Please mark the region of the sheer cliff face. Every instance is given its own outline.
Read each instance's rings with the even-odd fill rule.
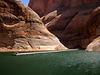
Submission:
[[[95,2],[99,2],[99,0],[30,0],[28,7],[29,6],[30,7],[35,11],[41,16],[43,16],[46,12],[46,11],[50,5],[57,3],[61,3],[64,4],[64,5],[72,8],[73,7],[81,6],[86,4],[90,4]]]
[[[99,6],[100,6],[100,0],[48,0],[44,1],[46,0],[41,0],[43,4],[37,5],[33,4],[37,1],[38,3],[42,3],[38,0],[30,0],[29,6],[34,10],[36,10],[38,9],[34,6],[43,7],[41,6],[46,7],[42,9],[37,11],[36,12],[41,16],[43,17],[41,18],[43,22],[49,31],[56,35],[65,46],[69,48],[86,48],[89,43],[98,36],[100,35],[100,31],[99,33],[100,27],[98,28],[97,24],[92,24],[91,25],[92,21],[89,24],[91,16],[93,11]],[[45,13],[40,14],[41,10]],[[96,18],[99,18],[97,17],[92,19],[98,20]],[[44,3],[47,2],[46,4]],[[99,24],[99,21],[98,22]]]
[[[35,50],[39,51],[37,50],[57,50],[58,48],[65,49],[66,49],[59,41],[55,36],[48,31],[40,19],[40,17],[31,9],[20,2],[21,1],[15,0],[0,0],[0,51],[4,50],[5,51],[9,50],[7,51],[21,50],[26,51],[27,49],[27,51],[31,50],[31,51]],[[2,48],[6,48],[7,49],[2,49]]]

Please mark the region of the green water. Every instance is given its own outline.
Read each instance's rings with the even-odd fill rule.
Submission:
[[[76,51],[62,52],[58,53],[42,54],[31,55],[21,56],[11,56],[11,53],[0,53],[0,75],[100,75],[100,53],[96,53],[83,51],[82,50],[80,51]]]

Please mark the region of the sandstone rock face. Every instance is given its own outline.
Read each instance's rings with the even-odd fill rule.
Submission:
[[[83,0],[84,4],[94,3],[95,2],[99,2],[99,0]]]
[[[96,36],[99,35],[100,30],[99,29],[99,28],[96,29],[96,33],[97,32],[95,36],[94,35],[93,36],[89,34],[88,35],[88,30],[84,33],[85,29],[87,29],[87,25],[88,27],[89,25],[88,29],[93,30],[92,29],[91,27],[94,25],[90,26],[88,23],[88,26],[87,23],[93,11],[96,7],[92,7],[92,8],[89,6],[87,6],[87,8],[86,6],[84,10],[84,7],[80,9],[78,8],[74,8],[63,11],[58,10],[60,9],[56,10],[52,11],[52,12],[47,14],[42,17],[42,19],[45,24],[45,25],[48,29],[50,31],[57,36],[64,45],[69,48],[86,48],[87,46],[95,37]],[[86,38],[87,35],[91,36],[91,39],[90,37]],[[90,33],[92,33],[91,31]]]
[[[100,52],[100,35],[99,37],[95,39],[87,46],[86,50],[89,51],[96,52]]]
[[[85,33],[83,34],[85,28],[91,13],[93,10],[94,9],[89,9],[87,10],[83,10],[79,11],[79,12],[70,22],[66,28],[65,27],[64,34],[63,35],[67,36],[65,37],[68,42],[66,42],[68,47],[71,48],[71,47],[76,48],[86,48],[86,47],[89,43],[88,39],[87,41],[83,41],[82,42],[83,38],[87,37],[83,35],[85,35]]]
[[[56,37],[47,30],[40,18],[34,11],[20,2],[21,1],[15,0],[0,0],[0,51],[31,51],[48,50],[57,50],[59,47],[64,50],[67,49],[67,48],[62,45]]]
[[[61,7],[62,5],[65,6],[72,8],[74,7],[78,7],[83,5],[90,4],[96,2],[100,2],[100,0],[30,0],[29,5],[28,6],[32,8],[34,10],[41,16],[43,16],[47,11],[48,10],[50,9],[47,9],[51,7],[50,11],[52,9],[54,9],[54,6],[57,7],[59,3]]]
[[[94,13],[93,11],[99,6],[100,6],[100,0],[58,0],[56,3],[56,0],[54,1],[46,0],[51,2],[44,10],[44,15],[43,13],[41,18],[43,22],[49,31],[56,35],[65,46],[69,48],[84,48],[82,49],[86,48],[89,43],[98,36],[99,36],[100,30],[99,26],[98,26],[92,22],[94,21],[92,20],[97,20],[96,23],[99,24],[100,24],[98,17],[92,18],[92,17]],[[39,14],[42,11],[38,11]],[[33,8],[33,10],[35,9],[37,8]],[[44,3],[44,0],[43,1]],[[30,7],[30,4],[29,5]]]
[[[33,11],[37,11],[36,12],[40,15],[44,14],[44,12],[46,8],[45,7],[47,5],[47,1],[45,0],[44,1],[40,0],[30,0],[29,7],[31,7],[31,8],[35,10]],[[45,6],[44,5],[45,3]],[[40,11],[41,11],[42,12],[40,12]],[[39,12],[39,13],[38,13],[38,12]]]
[[[88,21],[87,25],[87,29],[89,34],[92,35],[100,36],[100,31],[97,30],[100,30],[100,6],[94,10]],[[96,33],[96,34],[95,35],[95,33]]]
[[[88,27],[87,25],[88,33],[91,35],[97,36],[99,37],[95,39],[88,45],[86,50],[89,51],[100,51],[100,7],[99,7],[95,9],[90,18],[88,22]],[[91,30],[90,28],[91,25]],[[95,35],[95,33],[96,33],[96,34]]]
[[[50,13],[45,16],[42,17],[43,24],[44,22],[45,24],[45,25],[48,29],[48,30],[52,31],[59,30],[64,30],[66,26],[69,22],[70,20],[71,22],[72,18],[80,11],[77,9],[71,9],[61,12],[58,10],[59,11],[56,10]]]

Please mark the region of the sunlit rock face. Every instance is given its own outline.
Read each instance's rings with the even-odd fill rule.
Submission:
[[[47,30],[40,18],[34,11],[20,2],[21,1],[15,0],[0,0],[0,51],[16,51],[14,50],[19,51],[31,51],[48,50],[56,50],[60,49],[60,50],[64,49],[62,50],[68,49],[62,45],[56,37]]]
[[[89,20],[91,15],[95,8],[96,9],[99,5],[100,7],[100,0],[46,0],[47,1],[46,5],[45,2],[43,5],[45,8],[43,9],[44,11],[44,13],[40,14],[41,12],[41,10],[37,11],[36,12],[41,16],[42,16],[41,18],[43,22],[49,31],[51,32],[59,38],[59,39],[66,47],[71,48],[81,48],[85,49],[90,42],[97,37],[98,34],[99,36],[99,30],[98,26],[97,28],[95,28],[94,34],[96,35],[91,35],[92,32],[89,32],[93,30],[92,29],[93,23],[91,26],[87,23],[91,21]],[[41,0],[41,2],[38,0],[30,0],[29,6],[34,10],[38,9],[35,7],[39,6],[37,7],[41,7],[43,6],[40,4],[36,6],[36,4],[33,4],[37,1],[39,3],[44,2],[46,1],[44,0]],[[95,19],[96,21],[96,18],[92,18]]]
[[[95,39],[87,46],[86,50],[92,52],[90,51],[95,52],[100,52],[100,35],[99,37]]]

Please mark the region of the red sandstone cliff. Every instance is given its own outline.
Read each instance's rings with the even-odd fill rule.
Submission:
[[[92,13],[94,10],[95,9],[99,6],[100,6],[100,0],[30,0],[29,7],[30,7],[34,10],[41,16],[42,16],[42,20],[45,25],[49,31],[56,35],[65,46],[69,48],[86,48],[89,43],[98,36],[100,36],[100,31],[99,31],[100,29],[98,25],[99,25],[100,21],[100,20],[96,18],[98,17],[94,18],[91,19],[98,20],[97,24],[93,25],[92,23],[91,25],[92,21],[90,21],[91,17],[92,14],[93,16],[93,13]],[[38,5],[35,3],[36,1],[38,4]],[[40,9],[42,10],[37,10]],[[42,12],[44,13],[41,13]],[[99,14],[100,16],[100,13]]]
[[[21,1],[15,0],[0,0],[0,51],[32,51],[49,50],[56,50],[61,49],[59,50],[64,49],[62,50],[68,49],[62,45],[57,38],[57,37],[50,33],[46,28],[38,15],[31,9],[20,2]]]
[[[34,10],[41,16],[42,16],[46,13],[46,9],[47,11],[49,6],[50,7],[52,5],[56,4],[56,6],[58,2],[58,5],[62,3],[63,5],[71,8],[84,5],[86,4],[90,4],[95,2],[99,2],[100,0],[30,0],[29,5],[28,6],[32,8]]]
[[[89,19],[88,23],[86,24],[88,24],[87,28],[90,34],[91,35],[93,35],[97,37],[87,46],[86,50],[89,51],[97,51],[98,52],[99,51],[100,53],[100,7],[99,7],[95,9]],[[96,33],[98,34],[95,34]]]

